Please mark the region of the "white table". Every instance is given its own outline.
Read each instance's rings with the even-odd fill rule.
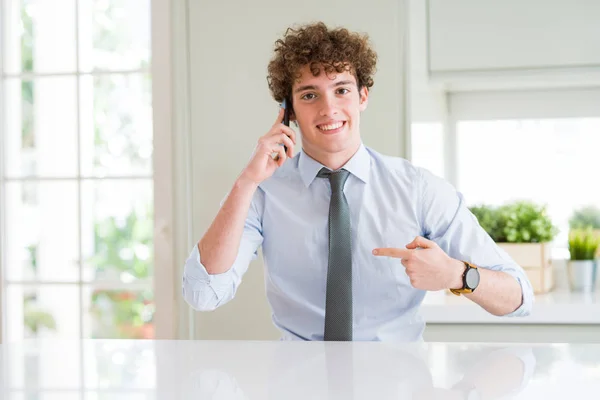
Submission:
[[[109,340],[61,341],[50,340],[7,343],[0,346],[1,376],[0,394],[7,400],[138,399],[432,399],[494,398],[491,394],[503,394],[508,398],[529,399],[600,398],[600,345],[520,345],[425,343],[407,345],[374,343],[187,341],[131,341]]]

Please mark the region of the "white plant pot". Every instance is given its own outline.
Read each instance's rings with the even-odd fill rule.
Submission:
[[[572,291],[585,292],[593,292],[595,288],[595,284],[597,275],[597,263],[593,260],[582,260],[580,261],[569,261],[568,266],[568,272],[570,287]]]

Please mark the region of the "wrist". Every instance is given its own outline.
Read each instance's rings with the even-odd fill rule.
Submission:
[[[235,182],[234,186],[241,189],[247,189],[254,190],[259,187],[259,183],[243,174],[241,174],[237,179]]]
[[[449,282],[448,289],[462,289],[464,285],[463,279],[463,275],[465,271],[466,267],[464,263],[460,260],[452,259],[451,262],[451,271]]]

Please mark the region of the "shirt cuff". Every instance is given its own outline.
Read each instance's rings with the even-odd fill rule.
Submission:
[[[187,289],[192,292],[208,294],[207,289],[213,293],[218,303],[229,297],[234,290],[233,288],[236,286],[236,275],[232,268],[224,273],[216,274],[209,274],[205,267],[200,261],[200,252],[196,244],[186,262],[183,277],[183,284],[184,296]]]
[[[521,288],[522,298],[522,302],[520,306],[514,311],[510,313],[504,315],[504,317],[524,317],[530,315],[534,299],[533,290],[530,285],[529,280],[519,272],[512,270],[505,271],[503,271],[515,278],[518,282]]]

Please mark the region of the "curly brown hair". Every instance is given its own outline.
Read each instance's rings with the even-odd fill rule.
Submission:
[[[371,48],[368,35],[351,32],[344,28],[329,29],[322,21],[312,24],[304,25],[297,29],[288,28],[283,38],[275,42],[274,56],[268,66],[268,75],[267,79],[272,96],[277,102],[281,103],[283,99],[290,96],[294,80],[301,77],[300,69],[306,65],[310,65],[311,71],[315,77],[321,73],[321,65],[327,74],[349,71],[355,76],[359,90],[363,87],[371,88],[374,83],[372,75],[376,72],[377,53]]]

